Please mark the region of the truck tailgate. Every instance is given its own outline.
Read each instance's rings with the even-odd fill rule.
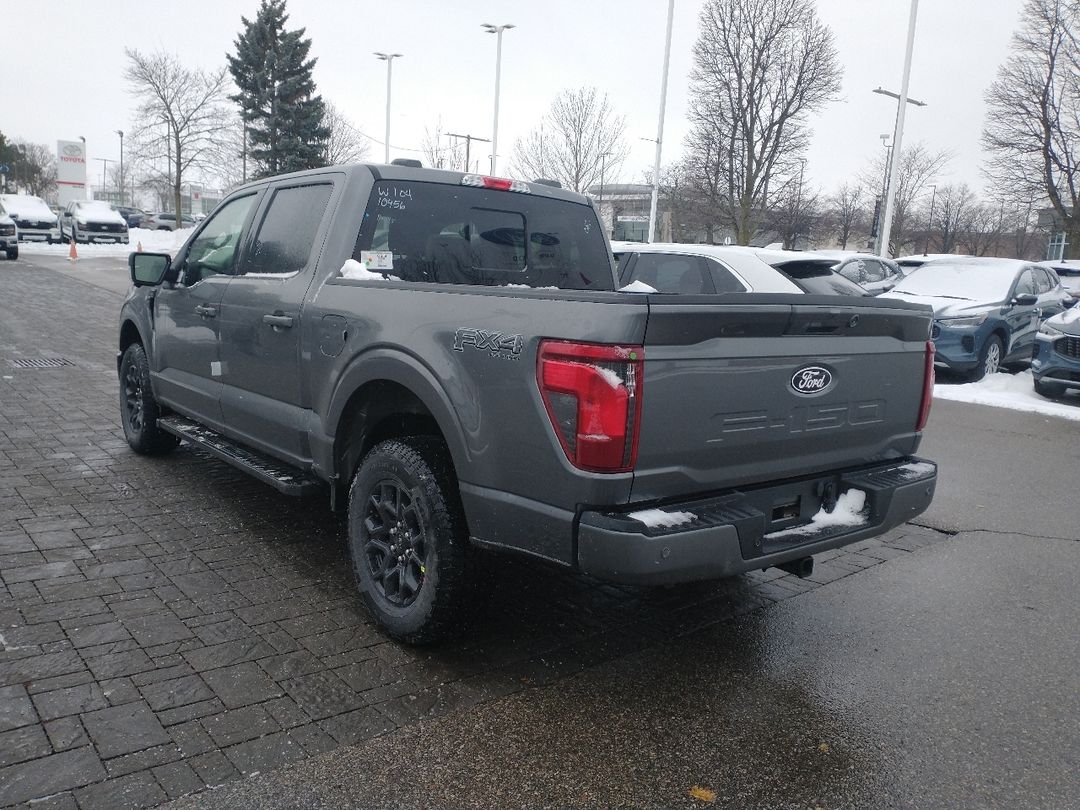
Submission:
[[[653,500],[801,476],[910,455],[918,448],[919,436],[915,429],[921,404],[931,315],[927,308],[872,299],[837,302],[836,297],[743,294],[738,297],[682,297],[676,302],[649,295],[650,311],[646,332],[641,432],[631,500]]]

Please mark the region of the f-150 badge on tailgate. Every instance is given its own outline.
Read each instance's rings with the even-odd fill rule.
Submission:
[[[823,393],[831,387],[833,382],[833,375],[829,370],[819,366],[807,366],[797,370],[791,379],[791,387],[797,394],[806,395],[811,395]]]

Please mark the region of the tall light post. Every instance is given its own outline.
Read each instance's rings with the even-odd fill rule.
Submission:
[[[403,54],[397,53],[390,54],[379,52],[373,53],[378,59],[387,63],[386,115],[385,130],[385,139],[384,162],[389,164],[390,160],[390,126],[391,104],[391,89],[392,63],[393,59],[403,56]]]
[[[674,4],[674,0],[669,0],[661,84],[660,104],[653,172],[650,209],[648,242],[653,243],[655,236],[662,146],[671,45]]]
[[[123,159],[123,140],[124,134],[122,130],[116,130],[115,132],[119,135],[120,141],[119,179],[118,183],[119,191],[119,203],[122,207],[124,204],[124,182]]]
[[[909,100],[908,93],[918,6],[918,0],[911,0],[909,22],[901,87],[898,99],[898,108],[893,139],[894,155],[902,155],[902,147],[904,124],[907,105]],[[895,193],[895,183],[898,161],[894,159],[889,172],[889,182],[886,189],[885,218],[882,228],[882,241],[879,255],[887,258]]]
[[[485,22],[482,26],[487,33],[495,34],[497,38],[497,46],[495,80],[494,113],[492,136],[492,150],[490,166],[491,175],[496,175],[498,129],[501,69],[501,51],[502,35],[505,30],[517,27],[512,24],[493,25]]]
[[[890,136],[887,132],[879,136],[886,154],[883,173],[882,190],[877,200],[875,215],[871,236],[875,238],[874,249],[875,254],[881,254],[880,239],[882,232],[882,224],[883,210],[891,165],[893,145],[888,143]]]
[[[87,166],[88,157],[86,149],[86,138],[80,135],[78,137],[83,146],[83,154],[84,166]],[[83,190],[84,198],[89,199],[89,198],[84,196],[89,194],[89,182],[84,180]]]
[[[928,252],[928,244],[932,227],[934,208],[936,200],[936,184],[931,184],[932,192],[932,198],[927,228],[927,233],[924,242],[924,256],[926,256]]]

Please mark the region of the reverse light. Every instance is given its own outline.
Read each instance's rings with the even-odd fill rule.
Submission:
[[[926,341],[926,348],[924,374],[924,380],[922,398],[915,428],[916,432],[921,432],[926,426],[930,412],[936,375],[934,363],[936,349],[933,341]]]
[[[462,177],[461,184],[467,186],[480,187],[503,191],[510,191],[522,193],[531,193],[531,189],[528,183],[523,182],[506,178],[502,178],[472,174],[467,174]]]
[[[541,341],[538,353],[537,377],[540,390],[552,426],[569,461],[579,469],[607,473],[631,471],[635,467],[641,418],[644,353],[641,346],[576,343],[557,340]]]

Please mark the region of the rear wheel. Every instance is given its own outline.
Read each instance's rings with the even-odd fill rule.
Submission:
[[[395,639],[410,644],[428,644],[458,632],[466,621],[473,601],[472,562],[473,556],[455,479],[446,448],[437,441],[420,438],[384,441],[366,455],[353,479],[349,496],[348,533],[349,551],[357,587],[367,607],[382,630]]]
[[[158,427],[157,420],[161,413],[161,408],[154,397],[151,387],[148,361],[143,346],[135,342],[125,350],[120,366],[120,404],[122,423],[126,439],[133,450],[144,455],[160,455],[172,450],[180,443],[178,438]]]
[[[1034,387],[1035,391],[1042,396],[1049,398],[1058,398],[1063,397],[1066,392],[1067,387],[1060,383],[1048,382],[1040,380],[1034,380]]]
[[[997,335],[991,335],[984,345],[980,358],[979,364],[971,374],[971,380],[976,381],[983,379],[987,374],[994,374],[1001,370],[1003,355],[1003,343]]]

